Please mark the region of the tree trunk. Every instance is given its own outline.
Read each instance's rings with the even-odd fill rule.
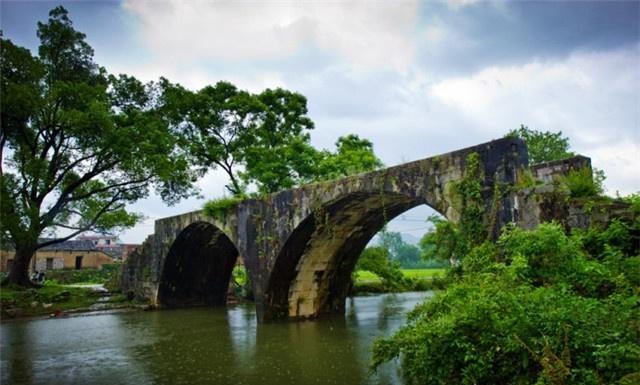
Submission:
[[[3,285],[8,284],[15,284],[24,287],[30,287],[34,286],[29,277],[29,264],[37,248],[35,243],[24,244],[16,245],[16,251],[13,264],[6,279],[2,283]]]

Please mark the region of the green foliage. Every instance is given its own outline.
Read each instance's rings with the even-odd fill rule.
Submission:
[[[469,252],[471,248],[480,244],[486,240],[489,235],[483,222],[483,216],[485,209],[482,197],[482,182],[484,177],[478,153],[470,153],[466,160],[465,174],[460,180],[452,184],[452,199],[459,213],[459,220],[456,225],[438,216],[432,216],[427,219],[434,225],[433,229],[425,234],[421,240],[420,245],[425,259],[436,259],[442,261],[450,261],[453,266]]]
[[[368,285],[372,282],[367,282],[364,287],[355,288],[359,291],[364,291],[371,290],[375,292],[414,290],[420,289],[419,279],[414,274],[404,275],[402,268],[414,269],[429,264],[421,260],[420,249],[403,241],[400,233],[383,230],[379,234],[379,239],[376,246],[366,248],[360,256],[356,265],[354,273],[354,283],[358,285],[358,278],[366,277],[368,272],[373,273],[373,277],[382,279],[382,285]],[[404,270],[407,271],[422,271],[420,270]],[[442,265],[436,264],[438,268]]]
[[[163,79],[163,113],[168,117],[172,126],[187,133],[184,144],[188,148],[192,161],[200,167],[200,173],[206,172],[212,165],[225,171],[231,182],[225,187],[234,196],[244,196],[248,185],[254,184],[260,194],[271,193],[312,181],[340,177],[381,167],[381,162],[374,156],[371,142],[353,135],[338,138],[337,152],[319,151],[311,146],[309,132],[315,126],[307,114],[307,100],[303,95],[283,89],[268,89],[258,94],[253,94],[238,89],[230,83],[221,82],[194,92]]]
[[[569,139],[566,137],[562,137],[562,132],[553,133],[548,131],[543,132],[531,129],[526,126],[522,125],[517,129],[511,131],[505,136],[510,137],[517,137],[523,139],[527,145],[529,157],[529,164],[532,165],[550,161],[568,158],[575,155],[574,153],[569,151]]]
[[[209,201],[205,203],[203,210],[205,216],[215,219],[223,223],[225,219],[230,210],[237,206],[245,197],[241,196],[234,196],[234,197],[214,199]]]
[[[455,190],[461,201],[460,216],[458,227],[461,240],[460,245],[473,247],[481,243],[486,240],[488,234],[482,219],[485,209],[482,197],[482,182],[484,179],[483,170],[480,163],[480,157],[478,153],[472,153],[467,156],[464,176],[454,186]]]
[[[388,256],[392,261],[396,261],[403,269],[414,269],[425,268],[430,264],[422,259],[420,249],[416,246],[405,242],[399,232],[393,232],[384,230],[379,233],[378,245],[384,247],[388,250]]]
[[[637,303],[640,299],[638,283],[638,246],[629,248],[628,240],[637,229],[628,223],[626,227],[614,222],[597,240],[600,244],[595,249],[586,241],[595,236],[595,231],[567,236],[558,224],[544,224],[532,231],[524,231],[514,227],[506,228],[496,244],[486,242],[471,249],[462,262],[463,276],[434,298],[417,307],[410,315],[408,324],[392,336],[378,340],[374,347],[374,367],[391,359],[402,357],[404,374],[411,383],[443,384],[612,384],[640,373],[640,332]]]
[[[571,197],[591,197],[603,195],[604,191],[603,182],[605,178],[604,173],[600,170],[595,170],[593,171],[589,168],[583,168],[578,170],[570,170],[568,174],[561,179],[561,184],[569,190]]]
[[[640,214],[640,193],[634,193],[627,196],[621,197],[619,198],[625,202],[630,204],[632,210],[636,215]]]
[[[432,223],[434,227],[422,237],[419,244],[422,251],[422,258],[426,260],[451,261],[456,261],[464,252],[462,246],[458,228],[453,224],[440,216],[435,215],[428,217],[428,221]]]
[[[236,265],[232,271],[232,278],[231,282],[234,295],[239,298],[245,298],[243,299],[253,300],[252,285],[246,270],[245,266],[241,265]]]
[[[519,175],[519,179],[514,187],[517,189],[523,189],[530,188],[543,183],[543,182],[535,179],[530,169],[527,168]]]
[[[194,176],[189,168],[188,158],[180,149],[180,136],[168,126],[160,111],[161,90],[156,83],[143,84],[129,75],[109,76],[104,69],[93,61],[93,50],[85,40],[85,35],[75,30],[63,6],[50,11],[48,23],[38,23],[39,50],[37,56],[5,39],[1,42],[0,91],[2,166],[7,168],[0,169],[0,197],[3,203],[0,207],[0,234],[16,246],[16,261],[8,277],[10,282],[28,286],[27,263],[37,248],[68,239],[84,231],[117,231],[131,227],[140,219],[139,215],[127,211],[125,206],[147,196],[153,186],[169,204],[190,195]],[[41,235],[57,228],[71,230],[64,238],[38,243]]]
[[[373,145],[368,139],[361,139],[358,135],[350,134],[350,135],[339,137],[336,143],[336,152],[332,153],[324,151],[318,164],[315,179],[322,180],[335,179],[378,169],[383,167],[383,163],[375,155],[373,149]]]
[[[401,287],[403,283],[404,277],[398,263],[390,260],[388,256],[388,251],[385,247],[379,246],[375,246],[366,248],[359,257],[355,270],[364,270],[372,272],[381,278],[384,286],[393,289],[397,289]]]

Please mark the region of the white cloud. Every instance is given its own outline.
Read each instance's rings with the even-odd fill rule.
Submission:
[[[430,96],[454,112],[462,115],[473,125],[500,137],[508,129],[523,123],[534,129],[556,131],[561,130],[569,137],[575,151],[591,156],[596,167],[603,169],[609,176],[606,183],[611,191],[619,190],[624,193],[640,190],[640,182],[632,173],[640,164],[640,93],[637,88],[640,83],[640,57],[639,46],[615,51],[595,53],[574,53],[565,59],[545,62],[535,61],[522,66],[490,67],[469,76],[441,80],[431,87]]]
[[[464,7],[478,3],[481,0],[445,0],[446,4],[452,9],[457,10]]]
[[[343,59],[355,67],[368,69],[389,68],[401,71],[409,65],[417,46],[415,34],[419,1],[409,0],[398,2],[341,1],[337,2],[296,2],[292,1],[272,2],[238,1],[176,1],[158,2],[126,0],[123,8],[140,18],[143,37],[163,60],[184,62],[203,59],[233,61],[274,59],[293,55],[305,46],[314,45]]]
[[[124,6],[143,23],[141,31],[156,55],[150,66],[142,62],[122,69],[149,81],[162,75],[193,89],[224,79],[255,93],[267,87],[281,86],[300,92],[308,98],[310,115],[317,125],[311,137],[315,146],[332,148],[337,136],[356,133],[373,141],[377,153],[388,166],[455,150],[500,137],[521,123],[540,130],[562,131],[570,137],[574,151],[592,157],[594,166],[607,172],[609,193],[640,191],[640,183],[635,170],[640,164],[640,46],[600,52],[575,52],[569,56],[546,60],[520,58],[517,65],[495,65],[464,76],[442,78],[443,74],[460,72],[438,71],[439,66],[450,65],[448,51],[465,52],[478,44],[474,36],[467,36],[434,14],[418,29],[416,20],[418,4],[414,1],[398,6],[389,2],[296,2],[183,2],[156,3],[127,1]],[[192,199],[171,208],[164,206],[157,197],[135,206],[151,217],[164,217],[199,208],[204,201]],[[222,196],[225,178],[219,175],[200,182],[207,197]],[[142,240],[140,234],[150,232],[147,227],[129,233],[128,238]],[[423,49],[421,62],[414,61],[414,51]]]

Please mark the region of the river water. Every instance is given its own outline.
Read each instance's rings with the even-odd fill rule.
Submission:
[[[55,319],[7,322],[0,326],[0,384],[137,384],[218,384],[222,385],[315,384],[402,384],[397,363],[387,363],[372,375],[369,371],[372,344],[376,337],[390,334],[404,323],[406,313],[418,303],[431,296],[433,292],[420,292],[348,298],[345,314],[328,316],[312,321],[257,324],[254,305],[242,304],[221,308],[205,308],[95,315]]]

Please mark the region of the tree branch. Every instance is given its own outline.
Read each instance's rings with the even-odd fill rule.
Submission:
[[[68,240],[80,234],[93,228],[100,218],[101,216],[110,211],[115,211],[108,208],[119,200],[118,193],[97,213],[96,213],[90,223],[82,227],[79,227],[78,230],[64,237],[51,240],[38,244],[38,248],[40,248],[54,244],[63,242]]]

